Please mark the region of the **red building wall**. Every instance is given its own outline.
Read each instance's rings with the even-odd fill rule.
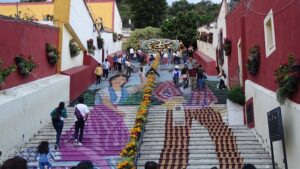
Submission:
[[[84,56],[84,65],[75,67],[61,72],[62,74],[70,76],[70,101],[73,101],[86,91],[90,86],[91,84],[95,83],[96,77],[94,73],[94,71],[98,63],[97,61],[90,56],[85,53]]]
[[[32,22],[25,21],[8,18],[9,17],[0,16],[0,57],[3,62],[3,67],[7,67],[8,65],[15,64],[14,59],[16,55],[21,54],[26,56],[31,55],[33,59],[38,66],[37,68],[33,70],[32,74],[25,78],[18,74],[17,70],[14,72],[6,79],[4,89],[12,87],[52,75],[56,74],[56,66],[52,66],[48,63],[46,55],[46,44],[47,42],[57,47],[59,42],[59,29],[55,27],[39,24]]]
[[[251,8],[246,8],[245,4],[249,1],[246,0],[242,0],[239,5],[226,16],[227,37],[232,40],[232,53],[228,60],[229,76],[234,76],[238,66],[237,44],[240,37],[241,39],[242,47],[243,69],[244,74],[243,75],[244,80],[248,79],[266,88],[275,92],[277,87],[273,73],[281,63],[286,63],[288,54],[293,53],[299,65],[300,63],[300,49],[299,45],[300,31],[300,21],[298,16],[300,16],[300,1],[295,1],[290,6],[289,4],[292,0],[287,1],[276,0],[265,2],[267,1],[253,0]],[[271,9],[273,10],[274,27],[275,31],[276,49],[270,56],[266,57],[265,49],[264,30],[264,19]],[[259,71],[256,76],[249,75],[246,68],[247,57],[249,56],[248,50],[256,44],[258,44],[260,48],[261,57]],[[298,86],[299,89],[291,99],[300,104],[300,82]]]
[[[197,52],[194,52],[194,59],[197,60],[198,63],[203,67],[207,74],[207,75],[214,76],[218,75],[217,71],[216,70],[216,62],[208,56],[203,53],[199,51],[195,51]]]

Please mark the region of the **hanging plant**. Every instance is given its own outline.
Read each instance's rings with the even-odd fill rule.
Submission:
[[[75,56],[79,55],[80,51],[80,47],[79,47],[74,39],[72,39],[71,41],[70,39],[69,45],[70,53],[71,57],[75,57]]]
[[[27,77],[36,67],[37,69],[37,65],[33,60],[33,58],[29,55],[27,59],[26,59],[24,55],[20,54],[15,57],[15,61],[18,68],[19,72],[22,76]]]
[[[210,32],[208,35],[208,43],[212,43],[213,41],[213,33]]]
[[[93,55],[96,53],[94,52],[96,48],[94,45],[93,40],[94,39],[90,39],[87,41],[88,53],[89,53]]]
[[[46,43],[46,53],[47,59],[49,64],[54,65],[57,63],[58,59],[59,55],[58,57],[58,52],[55,46],[48,43]]]
[[[200,37],[200,41],[202,41],[207,42],[208,36],[209,35],[205,32],[201,32]]]
[[[122,34],[118,34],[118,41],[121,41],[123,37],[123,35]]]
[[[230,56],[231,54],[232,47],[232,43],[230,39],[226,38],[224,40],[224,45],[223,46],[225,53],[226,56]]]
[[[247,63],[247,69],[251,75],[256,75],[259,69],[260,61],[260,50],[258,45],[255,45],[255,46],[249,49],[249,55]]]
[[[0,60],[0,87],[3,87],[5,83],[6,78],[13,72],[16,70],[16,65],[11,65],[6,68],[1,67],[3,66],[3,63],[1,59]]]
[[[97,45],[98,49],[102,49],[103,47],[104,42],[103,38],[102,38],[99,36],[97,36]]]
[[[117,42],[118,38],[118,34],[117,33],[113,33],[113,42]]]
[[[295,60],[294,55],[290,54],[288,57],[288,63],[282,64],[274,71],[275,81],[278,87],[276,93],[278,102],[281,104],[282,104],[285,102],[286,98],[292,95],[297,89],[299,79],[299,75],[300,69],[299,70],[300,65],[294,65]]]

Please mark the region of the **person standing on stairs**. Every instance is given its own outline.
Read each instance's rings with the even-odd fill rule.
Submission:
[[[75,107],[75,114],[76,118],[75,125],[74,145],[77,146],[82,146],[83,132],[86,120],[88,119],[89,113],[90,112],[88,107],[84,103],[84,99],[83,97],[79,97],[78,102],[79,102]],[[78,136],[79,130],[80,131],[79,138]]]
[[[184,89],[188,87],[189,82],[188,77],[188,67],[186,63],[185,62],[183,69],[181,71],[181,77],[183,81],[182,84]]]
[[[110,68],[110,64],[106,58],[104,63],[103,61],[103,78],[105,81],[108,77],[109,70]]]
[[[99,63],[95,69],[95,72],[94,72],[96,76],[96,86],[98,83],[99,85],[101,81],[101,77],[103,74],[103,69],[101,64]]]
[[[172,76],[174,84],[176,87],[180,87],[179,82],[179,78],[181,75],[181,73],[178,66],[176,65],[172,73]]]
[[[60,139],[63,128],[64,122],[64,118],[67,118],[67,112],[65,107],[65,103],[64,102],[60,102],[58,106],[58,107],[51,111],[50,115],[52,119],[52,124],[54,128],[56,131],[56,139],[55,148],[56,150],[59,145]]]

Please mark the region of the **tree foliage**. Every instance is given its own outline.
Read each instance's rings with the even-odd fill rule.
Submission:
[[[188,0],[180,0],[172,3],[171,7],[169,7],[168,12],[168,17],[161,26],[162,33],[165,38],[182,40],[185,46],[189,46],[191,44],[196,48],[197,32],[197,27],[205,25],[211,22],[217,17],[219,10],[219,5],[207,0],[202,1],[196,4],[191,4],[186,1]]]
[[[116,0],[118,8],[122,21],[123,27],[130,27],[129,23],[129,19],[133,18],[132,17],[132,13],[131,8],[129,4],[128,0]]]
[[[176,16],[179,11],[184,12],[186,12],[192,10],[193,6],[193,4],[191,4],[186,0],[181,0],[173,2],[171,6],[168,8],[168,12],[167,13],[168,17]]]
[[[131,35],[128,40],[124,43],[123,44],[123,49],[127,49],[131,47],[136,49],[140,48],[141,39],[142,40],[146,40],[154,38],[160,38],[161,36],[161,30],[158,28],[151,27],[147,27],[143,29],[135,29],[131,34]]]
[[[134,25],[135,28],[144,28],[148,26],[157,27],[159,27],[165,17],[167,7],[167,3],[166,0],[128,0],[129,3],[131,8],[132,14],[132,21]]]
[[[202,19],[201,18],[200,16],[193,11],[191,11],[184,13],[185,12],[180,12],[174,17],[168,19],[162,24],[161,28],[163,36],[167,38],[172,39],[182,40],[185,46],[189,46],[191,44],[195,45],[197,32],[196,33],[197,27],[197,22]]]

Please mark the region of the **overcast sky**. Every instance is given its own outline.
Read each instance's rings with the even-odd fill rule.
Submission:
[[[201,1],[202,0],[186,0],[190,3],[197,3]],[[178,0],[176,0],[167,0],[168,4],[171,5],[173,1],[174,2]],[[220,0],[210,0],[215,3],[219,3],[222,1]]]

